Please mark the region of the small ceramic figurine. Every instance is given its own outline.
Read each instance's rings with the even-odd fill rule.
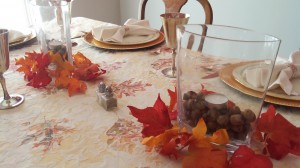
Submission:
[[[113,91],[112,88],[110,86],[106,86],[104,94],[102,94],[101,99],[101,104],[105,109],[106,110],[110,110],[116,107],[117,107],[117,100],[114,94],[113,95]]]
[[[98,86],[98,88],[96,92],[97,96],[97,101],[101,106],[101,98],[104,93],[105,93],[106,85],[102,82],[100,82]]]

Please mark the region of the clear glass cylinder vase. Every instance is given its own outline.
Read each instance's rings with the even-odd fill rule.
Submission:
[[[249,144],[251,134],[257,119],[260,114],[273,68],[281,41],[277,38],[272,36],[245,29],[233,27],[214,25],[204,25],[200,24],[196,25],[189,24],[185,25],[177,26],[177,39],[178,43],[177,56],[177,66],[178,74],[177,78],[178,96],[178,109],[179,113],[178,118],[180,125],[190,130],[197,125],[198,120],[203,118],[206,124],[208,136],[217,130],[222,128],[226,129],[232,144]]]
[[[67,54],[67,58],[72,65],[72,48],[70,27],[71,17],[70,8],[71,2],[64,1],[58,0],[29,0],[30,4],[31,17],[37,34],[37,38],[42,52],[54,51],[55,52],[60,52],[62,55],[66,53]]]

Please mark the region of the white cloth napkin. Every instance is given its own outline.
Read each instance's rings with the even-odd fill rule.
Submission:
[[[288,62],[283,64],[276,64],[274,67],[272,75],[270,81],[270,85],[268,86],[268,90],[271,90],[276,88],[281,87],[286,94],[288,95],[292,95],[296,96],[300,95],[295,89],[292,83],[292,79],[300,77],[300,51],[296,51],[290,54],[290,58]],[[242,75],[246,81],[254,87],[258,88],[262,88],[265,87],[268,78],[267,77],[269,73],[269,69],[267,68],[261,68],[249,67],[244,70]]]
[[[96,40],[100,41],[121,43],[122,42],[124,37],[126,36],[135,35],[149,35],[154,34],[158,32],[159,31],[151,28],[150,29],[149,21],[145,20],[128,19],[124,24],[123,26],[103,26],[97,27],[92,29],[92,34]]]
[[[16,30],[11,30],[13,29],[9,30],[8,39],[9,43],[15,42],[25,38],[30,34],[27,32],[23,32]]]

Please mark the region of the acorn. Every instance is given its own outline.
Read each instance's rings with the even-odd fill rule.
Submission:
[[[219,127],[220,126],[216,123],[218,122],[211,121],[209,121],[206,123],[207,127],[207,133],[212,133],[216,131]]]
[[[244,126],[242,125],[232,125],[231,128],[234,132],[240,133],[244,131]]]
[[[191,112],[191,117],[193,120],[197,120],[198,121],[202,116],[203,112],[200,110],[196,109]]]
[[[198,98],[197,97],[197,93],[193,91],[189,91],[186,93],[184,93],[183,98],[183,100],[194,99]]]
[[[243,116],[240,114],[234,114],[230,116],[230,121],[231,125],[235,125],[233,126],[238,125],[243,125],[245,123],[244,120]]]
[[[229,122],[229,116],[227,115],[220,115],[219,117],[218,115],[217,122],[222,128],[226,128]]]
[[[208,111],[207,120],[210,121],[217,121],[218,115],[219,117],[219,112],[215,110],[210,110]]]
[[[203,101],[204,99],[204,94],[201,92],[200,91],[197,95],[196,100],[199,101]]]
[[[204,110],[206,108],[205,103],[204,101],[197,101],[195,107],[196,105],[196,108],[200,110]]]
[[[235,106],[230,109],[229,110],[229,111],[231,115],[234,114],[240,114],[241,112],[240,108],[237,106]]]
[[[254,112],[252,111],[253,110],[247,109],[243,111],[242,114],[246,121],[246,122],[250,123],[256,120],[256,116]]]

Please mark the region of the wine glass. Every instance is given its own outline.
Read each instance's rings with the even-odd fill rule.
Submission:
[[[9,51],[8,34],[8,30],[6,29],[0,29],[0,81],[3,89],[4,97],[0,97],[0,110],[13,108],[21,104],[24,100],[24,96],[17,94],[13,94],[9,95],[6,86],[5,79],[3,75],[5,71],[9,68]]]
[[[172,78],[176,78],[176,72],[175,61],[177,44],[176,31],[176,26],[179,25],[187,24],[188,21],[190,16],[189,14],[179,13],[166,13],[160,15],[162,21],[164,32],[166,42],[166,46],[172,49],[172,67],[166,68],[162,70],[162,73],[167,77]]]

